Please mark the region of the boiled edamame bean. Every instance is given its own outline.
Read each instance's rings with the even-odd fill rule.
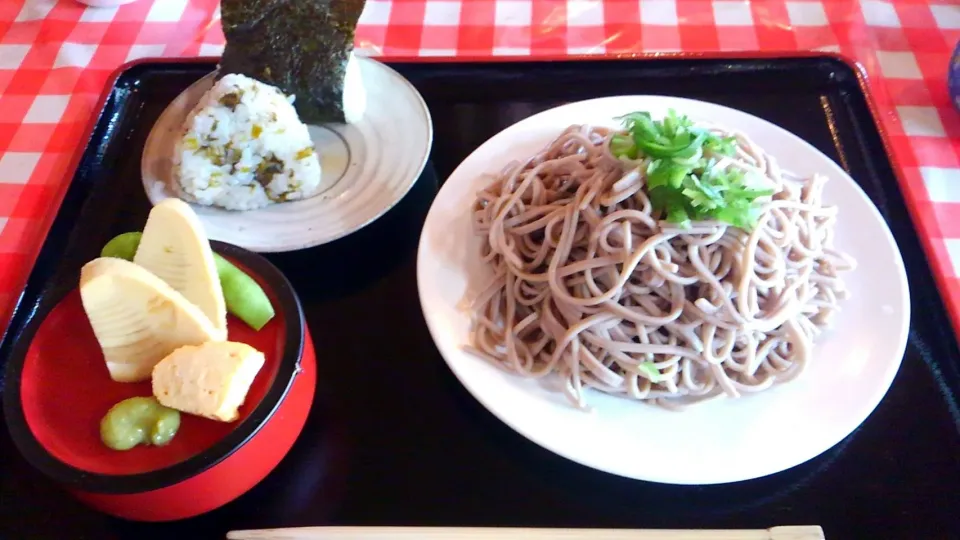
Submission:
[[[103,248],[101,252],[101,257],[110,257],[119,258],[132,261],[134,257],[142,236],[142,232],[129,232],[117,236],[110,240]]]
[[[109,448],[121,451],[128,450],[140,444],[158,446],[165,445],[170,442],[177,432],[180,425],[180,415],[178,411],[161,405],[154,397],[134,397],[119,402],[108,411],[101,421],[100,428],[101,440]]]
[[[215,254],[215,260],[220,281],[228,311],[242,320],[256,330],[259,330],[271,320],[275,314],[271,302],[257,282],[251,277],[225,259]]]
[[[275,316],[275,311],[267,295],[255,280],[218,254],[213,253],[228,312],[239,318],[256,330],[260,329]],[[117,236],[109,241],[101,251],[101,257],[114,257],[132,261],[142,238],[142,232],[129,232]]]

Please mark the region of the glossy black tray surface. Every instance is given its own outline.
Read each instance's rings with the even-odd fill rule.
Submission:
[[[436,133],[430,164],[411,192],[387,215],[351,236],[320,248],[268,257],[291,279],[301,298],[318,351],[318,392],[308,425],[290,454],[264,482],[230,505],[199,518],[168,524],[131,524],[89,511],[27,466],[0,428],[0,539],[84,538],[95,539],[223,538],[227,530],[322,524],[678,528],[758,528],[794,524],[820,524],[829,539],[960,538],[960,415],[954,398],[960,387],[960,353],[855,69],[836,58],[672,58],[525,63],[390,63],[419,89],[431,109]],[[536,112],[569,101],[620,94],[665,94],[717,102],[766,118],[801,136],[846,168],[883,212],[906,260],[913,305],[912,335],[900,371],[884,401],[857,431],[823,455],[787,471],[757,480],[719,486],[683,487],[629,480],[586,468],[545,451],[500,423],[461,387],[436,351],[422,318],[415,279],[416,244],[425,215],[441,181],[479,144],[505,127]],[[0,363],[23,326],[61,275],[73,275],[112,235],[141,228],[149,207],[140,183],[140,153],[152,123],[178,93],[214,68],[212,60],[139,63],[119,74],[0,349]]]

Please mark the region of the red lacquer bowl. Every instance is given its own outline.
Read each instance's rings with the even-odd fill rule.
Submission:
[[[181,428],[171,443],[162,447],[139,446],[127,451],[113,451],[102,444],[99,435],[99,421],[112,405],[128,397],[152,395],[150,383],[118,383],[110,379],[100,349],[84,311],[77,287],[46,302],[18,337],[8,362],[4,400],[5,418],[14,443],[29,462],[47,476],[63,485],[82,501],[105,513],[137,521],[170,521],[202,514],[228,503],[258,484],[285,456],[303,428],[312,403],[316,383],[315,354],[297,295],[282,273],[262,256],[232,245],[213,241],[212,249],[255,278],[271,299],[277,316],[258,332],[232,316],[228,318],[229,340],[247,343],[264,353],[266,361],[250,389],[237,421],[227,424],[181,413]]]

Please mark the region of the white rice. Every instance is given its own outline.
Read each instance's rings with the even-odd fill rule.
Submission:
[[[321,178],[321,166],[307,127],[299,118],[291,101],[279,89],[239,74],[228,74],[215,83],[185,119],[182,132],[175,146],[173,166],[179,196],[190,202],[233,210],[250,210],[285,201],[307,198],[316,194]]]

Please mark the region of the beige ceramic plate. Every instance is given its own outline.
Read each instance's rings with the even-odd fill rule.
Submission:
[[[433,132],[430,114],[420,94],[409,82],[389,67],[373,59],[357,57],[363,87],[366,93],[366,107],[362,120],[346,125],[308,126],[316,149],[321,158],[322,176],[320,194],[310,199],[279,204],[252,211],[238,212],[193,205],[204,226],[209,238],[233,244],[258,252],[278,252],[298,250],[324,244],[352,233],[380,217],[401,200],[414,184],[425,166],[432,142]],[[212,73],[188,88],[167,107],[154,126],[146,142],[141,164],[144,188],[152,205],[175,195],[171,188],[173,151],[175,139],[187,114],[212,85]]]

